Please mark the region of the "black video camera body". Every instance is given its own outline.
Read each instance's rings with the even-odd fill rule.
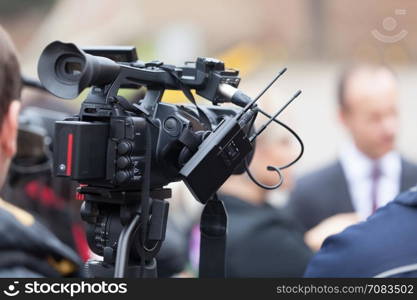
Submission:
[[[195,107],[160,103],[150,125],[145,118],[130,112],[123,115],[113,116],[107,121],[82,121],[78,117],[56,122],[55,132],[54,159],[54,172],[57,176],[68,177],[81,183],[110,189],[131,190],[139,190],[145,162],[146,128],[150,127],[152,139],[151,188],[164,186],[171,182],[181,180],[179,172],[184,164],[198,148],[204,137],[214,129],[223,119],[232,117],[236,114],[236,110],[217,107],[200,107],[200,113],[204,113],[204,118],[201,122]],[[204,122],[205,118],[210,122]]]
[[[223,137],[218,136],[209,160],[201,155],[205,150],[198,147],[216,131],[238,115],[238,109],[219,107],[219,103],[230,102],[233,95],[229,88],[236,89],[240,81],[237,70],[226,70],[223,62],[208,58],[198,58],[194,67],[186,66],[180,68],[158,62],[144,63],[137,60],[136,50],[132,48],[97,49],[89,48],[84,51],[72,44],[54,42],[46,47],[39,60],[38,71],[42,83],[52,93],[63,98],[73,98],[87,87],[92,86],[89,94],[83,103],[79,115],[56,123],[54,147],[54,175],[68,177],[84,185],[104,191],[119,192],[139,191],[144,177],[146,144],[151,143],[151,160],[150,189],[158,189],[171,182],[182,179],[200,202],[205,203],[232,173],[237,174],[245,171],[243,159],[254,150],[248,138],[256,113],[252,111],[251,118],[244,124],[240,124],[238,120],[230,121],[235,124],[236,132],[224,133]],[[186,97],[195,105],[175,105],[160,102],[165,89],[175,89],[182,90]],[[134,104],[117,95],[120,88],[140,88],[142,85],[148,88],[144,98]],[[212,102],[214,106],[197,106],[190,89]],[[101,193],[100,197],[109,198],[105,201],[120,203],[126,199],[118,199],[111,194]],[[239,136],[240,142],[233,141],[234,136]],[[199,152],[194,161],[190,159]],[[237,131],[241,131],[240,135],[236,135]],[[245,101],[250,102],[248,96]]]
[[[156,61],[148,63],[138,61],[135,49],[131,47],[105,48],[81,50],[73,44],[54,42],[45,48],[39,60],[38,71],[41,82],[48,91],[62,98],[72,99],[87,87],[92,87],[77,116],[56,123],[54,146],[54,174],[80,182],[79,195],[84,200],[80,215],[87,224],[87,236],[90,248],[97,254],[103,256],[103,261],[92,261],[87,264],[88,273],[102,277],[114,274],[115,278],[127,276],[155,277],[156,264],[155,258],[165,238],[169,203],[164,199],[170,198],[170,189],[164,189],[165,184],[182,179],[196,199],[205,205],[201,220],[202,244],[200,272],[203,276],[224,275],[224,256],[227,227],[227,216],[223,203],[214,195],[230,175],[246,172],[253,182],[264,189],[275,189],[282,184],[281,170],[292,165],[301,157],[303,150],[302,142],[292,129],[275,118],[302,92],[297,92],[285,105],[272,116],[256,106],[256,102],[285,71],[285,67],[256,98],[252,99],[237,89],[240,79],[236,70],[226,70],[223,62],[214,59],[198,58],[193,66],[176,67]],[[301,147],[300,155],[292,162],[283,167],[267,166],[268,170],[275,171],[281,180],[275,186],[267,186],[257,181],[248,168],[254,148],[256,138],[272,121],[288,129],[299,140]],[[179,105],[160,103],[165,89],[181,90],[193,105]],[[131,102],[117,94],[120,88],[140,88],[146,86],[145,98]],[[258,112],[270,118],[254,133],[253,124]],[[190,90],[212,102],[213,106],[198,106]],[[217,105],[224,102],[230,102],[242,108],[225,108]],[[212,254],[218,252],[218,257],[213,260]]]

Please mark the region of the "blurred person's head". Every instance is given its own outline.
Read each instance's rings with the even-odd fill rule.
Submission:
[[[20,105],[19,101],[21,88],[21,78],[19,65],[13,43],[7,33],[0,27],[0,122],[1,126],[0,131],[0,187],[4,182],[10,162],[16,151],[16,144],[18,125],[18,117]]]
[[[256,141],[256,148],[250,167],[251,173],[261,182],[270,186],[274,185],[278,182],[279,178],[275,171],[269,171],[265,168],[270,165],[275,166],[282,166],[290,162],[294,159],[295,153],[291,135],[283,129],[272,128],[280,125],[272,124],[270,128],[269,128],[258,137]],[[290,169],[283,170],[284,182],[282,188],[288,188],[292,185],[291,178]]]
[[[394,149],[398,127],[398,90],[397,81],[394,75],[388,68],[381,66],[373,66],[363,65],[353,67],[345,71],[342,75],[339,84],[339,97],[340,115],[342,122],[349,132],[357,148],[371,159],[377,159]]]

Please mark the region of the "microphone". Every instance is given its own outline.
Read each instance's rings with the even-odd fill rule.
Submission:
[[[245,107],[247,105],[252,102],[250,106],[256,102],[259,98],[263,96],[263,95],[287,70],[287,68],[285,68],[280,71],[270,83],[259,93],[257,97],[254,98],[254,101],[248,96],[236,88],[228,84],[223,83],[219,85],[219,91],[224,97],[228,99],[234,104],[241,107]]]

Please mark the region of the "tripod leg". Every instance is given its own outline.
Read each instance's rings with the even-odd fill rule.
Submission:
[[[124,227],[119,237],[116,257],[114,277],[117,278],[122,278],[126,276],[126,269],[129,258],[131,242],[132,240],[132,236],[138,228],[140,217],[139,215],[135,215],[130,224]]]

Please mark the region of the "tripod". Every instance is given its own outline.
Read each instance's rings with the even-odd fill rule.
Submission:
[[[84,201],[81,210],[82,219],[87,222],[87,239],[90,247],[93,252],[103,257],[103,261],[93,260],[88,261],[85,266],[87,277],[132,277],[157,278],[157,265],[155,257],[159,251],[165,236],[169,204],[165,199],[171,197],[171,189],[154,189],[150,191],[148,201],[143,201],[141,191],[122,191],[86,186],[81,186],[78,191]]]

